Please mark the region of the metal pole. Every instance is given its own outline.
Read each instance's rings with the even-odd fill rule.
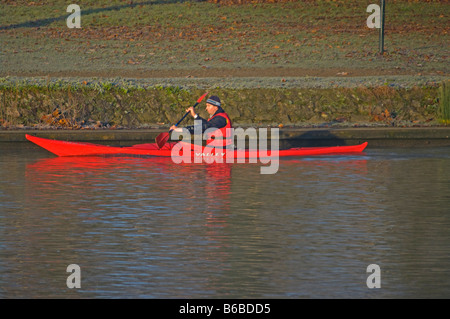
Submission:
[[[385,15],[385,0],[380,0],[381,4],[380,13],[381,17],[381,21],[379,37],[379,48],[380,54],[383,54],[384,50],[384,33]]]

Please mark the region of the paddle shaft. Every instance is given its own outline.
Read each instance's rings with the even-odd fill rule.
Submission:
[[[208,92],[204,94],[197,100],[197,101],[193,106],[194,109],[204,98],[208,93]],[[191,111],[187,111],[184,115],[175,125],[177,127],[184,119],[190,112]],[[173,130],[169,131],[170,132]]]
[[[191,111],[187,111],[184,115],[175,125],[177,128],[178,126],[185,118],[190,112]],[[199,103],[200,102],[196,102],[193,106],[194,110],[195,108]]]
[[[169,139],[170,138],[170,134],[173,130],[172,129],[167,133],[162,133],[157,136],[155,140],[159,148],[161,149]],[[205,93],[205,94],[201,96],[193,106],[194,109],[204,98],[208,93]],[[191,111],[187,111],[184,115],[174,126],[177,127],[184,119],[190,112]]]

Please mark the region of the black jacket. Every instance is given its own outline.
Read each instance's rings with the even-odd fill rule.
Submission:
[[[195,123],[198,123],[198,125],[201,125],[201,133],[205,132],[206,129],[210,128],[214,128],[219,129],[224,127],[228,124],[225,118],[221,116],[219,116],[209,120],[209,121],[204,119],[199,116],[195,119]],[[185,127],[189,130],[190,134],[194,134],[194,129],[196,124],[193,124],[195,125]],[[213,116],[220,113],[225,113],[223,109],[219,107],[219,108]]]

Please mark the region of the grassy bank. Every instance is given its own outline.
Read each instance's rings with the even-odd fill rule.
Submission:
[[[121,0],[75,1],[81,8],[81,28],[69,29],[66,24],[68,2],[62,0],[40,1],[20,1],[0,0],[0,128],[24,127],[41,128],[55,127],[72,128],[126,127],[130,128],[168,125],[177,121],[187,107],[206,91],[219,95],[224,101],[224,106],[237,125],[393,125],[404,126],[448,123],[448,84],[439,89],[442,82],[448,80],[448,4],[441,1],[389,0],[386,10],[385,54],[378,53],[378,30],[366,27],[367,7],[373,0],[243,1],[194,1],[172,0],[125,1]]]
[[[235,125],[281,125],[285,126],[330,125],[346,126],[383,125],[396,126],[437,125],[442,123],[443,102],[442,97],[444,91],[448,110],[448,85],[401,88],[387,85],[372,87],[285,88],[228,88],[220,87],[210,88],[209,93],[218,95],[222,98],[224,107],[233,120]],[[205,90],[197,88],[182,88],[175,86],[146,86],[109,82],[79,82],[75,83],[60,81],[44,84],[4,83],[0,85],[0,100],[2,104],[0,111],[0,123],[3,128],[21,127],[44,128],[58,127],[73,129],[110,127],[121,128],[163,127],[176,122]],[[207,117],[203,103],[199,107],[199,111],[202,116]]]
[[[386,8],[385,55],[378,54],[378,30],[368,28],[365,23],[369,14],[365,11],[372,0],[324,0],[290,1],[278,3],[258,3],[261,1],[242,1],[243,5],[224,5],[233,1],[161,1],[124,1],[120,0],[76,1],[81,8],[81,29],[69,29],[66,24],[68,2],[63,0],[41,1],[12,1],[2,0],[0,14],[0,58],[2,62],[0,76],[91,76],[112,77],[116,76],[141,77],[169,76],[174,73],[183,76],[215,76],[215,69],[228,70],[223,76],[303,76],[334,76],[339,73],[351,76],[367,74],[448,75],[448,4],[440,1],[389,1]]]

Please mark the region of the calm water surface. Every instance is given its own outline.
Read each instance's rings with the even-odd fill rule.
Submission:
[[[399,298],[450,298],[450,148],[396,149],[368,149],[363,155],[281,158],[278,174],[261,176],[259,164],[174,165],[170,159],[142,158],[58,158],[30,143],[5,144],[0,144],[0,298]],[[78,264],[81,269],[81,289],[68,289],[66,283],[69,264]],[[369,264],[378,264],[381,270],[381,288],[369,289],[366,283]]]

